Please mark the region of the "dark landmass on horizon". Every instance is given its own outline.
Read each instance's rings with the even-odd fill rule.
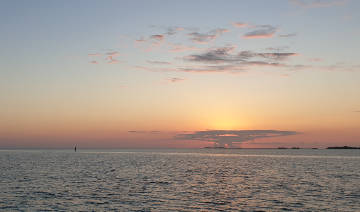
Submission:
[[[338,147],[340,146],[336,146],[334,147],[327,147],[327,149],[360,149],[360,147],[354,147],[346,146]]]

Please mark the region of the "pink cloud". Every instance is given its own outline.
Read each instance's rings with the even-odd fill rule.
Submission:
[[[249,26],[248,25],[248,24],[240,22],[235,22],[231,24],[233,25],[233,26],[237,28],[241,28]]]
[[[160,34],[155,34],[157,35],[151,35],[150,38],[155,40],[159,41],[159,42],[164,40],[165,36]]]
[[[314,62],[321,62],[324,60],[321,58],[310,58],[309,61]]]
[[[195,51],[200,50],[200,48],[189,46],[178,44],[169,44],[171,45],[171,49],[168,51],[173,52],[180,52]]]
[[[134,41],[137,43],[142,43],[146,41],[144,38],[141,38]]]
[[[115,57],[120,55],[119,52],[115,51],[113,52],[109,52],[105,54],[107,55],[105,59],[106,60],[108,60],[108,63],[111,64],[117,63],[119,62]]]
[[[119,52],[115,51],[114,52],[110,52],[106,53],[106,55],[114,57],[114,56],[118,56],[119,54]]]
[[[270,38],[273,37],[274,33],[270,33],[268,34],[253,35],[244,35],[243,38],[250,39],[266,38]]]

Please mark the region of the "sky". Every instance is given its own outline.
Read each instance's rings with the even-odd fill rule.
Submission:
[[[251,148],[295,147],[360,146],[360,64],[359,60],[360,38],[360,0],[279,0],[275,1],[259,0],[196,1],[154,0],[120,0],[96,1],[92,0],[60,1],[36,0],[5,0],[0,2],[0,148],[71,148],[75,145],[81,148],[197,148],[209,146],[217,146]]]

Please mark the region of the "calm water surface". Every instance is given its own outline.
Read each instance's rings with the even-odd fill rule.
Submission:
[[[255,150],[235,149],[231,150],[211,149],[186,150],[165,149],[161,150],[81,150],[76,153],[71,151],[37,150],[0,150],[0,211],[34,211],[38,210],[81,211],[102,211],[106,210],[125,211],[360,211],[360,150]]]

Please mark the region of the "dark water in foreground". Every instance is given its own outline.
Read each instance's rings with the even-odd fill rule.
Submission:
[[[360,211],[360,150],[224,150],[218,149],[174,150],[115,150],[111,151],[81,150],[76,153],[69,151],[40,150],[36,151],[0,151],[0,211],[24,210],[29,211],[39,210],[86,211],[96,210],[139,211],[301,211]]]

